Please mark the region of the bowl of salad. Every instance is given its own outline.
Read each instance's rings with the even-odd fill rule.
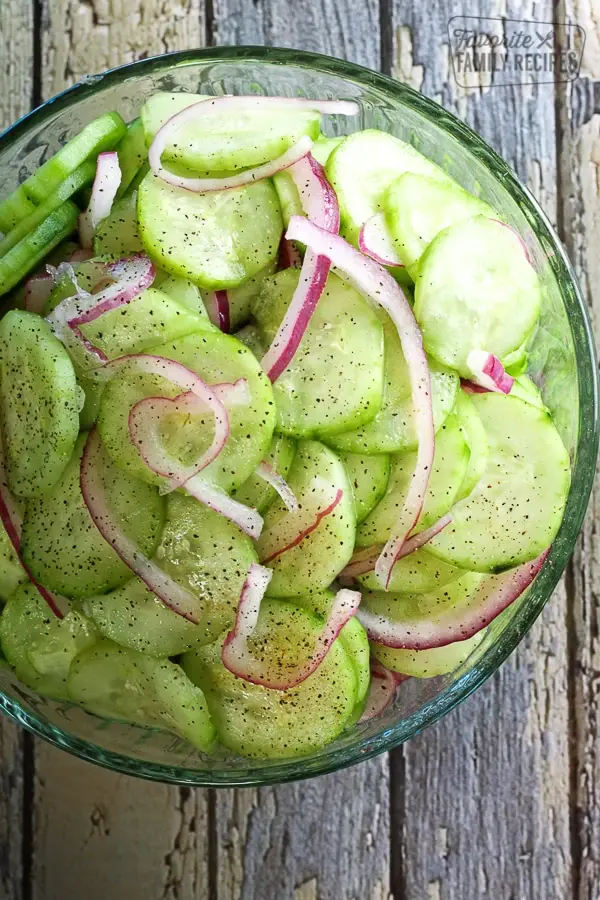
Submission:
[[[403,84],[349,63],[303,52],[255,48],[223,48],[166,55],[88,78],[16,123],[0,139],[0,601],[0,706],[7,715],[54,744],[100,765],[152,779],[199,785],[267,784],[325,773],[391,749],[446,713],[485,681],[515,648],[551,596],[572,551],[589,499],[597,453],[597,366],[584,302],[562,245],[536,202],[501,159],[466,125]]]

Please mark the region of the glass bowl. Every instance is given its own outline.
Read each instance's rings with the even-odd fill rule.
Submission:
[[[391,708],[379,718],[353,728],[317,754],[288,761],[248,761],[224,753],[207,758],[173,735],[101,720],[73,706],[41,698],[18,683],[7,666],[0,668],[0,708],[10,717],[39,736],[76,755],[109,768],[147,778],[182,784],[217,786],[270,784],[327,773],[393,748],[439,719],[482,684],[515,648],[547,603],[571,555],[587,506],[594,475],[598,442],[597,403],[597,363],[584,301],[562,245],[535,199],[507,166],[473,131],[432,101],[400,83],[353,64],[305,52],[251,47],[188,51],[145,60],[85,79],[13,125],[0,139],[0,197],[6,195],[52,153],[102,112],[114,108],[131,121],[151,92],[187,90],[211,94],[255,94],[354,99],[360,104],[360,116],[335,123],[330,131],[376,127],[407,140],[445,169],[464,187],[483,196],[523,237],[543,283],[543,311],[531,354],[530,373],[540,387],[572,459],[573,475],[564,521],[541,572],[530,590],[492,624],[485,638],[467,662],[451,675],[427,680],[412,679],[402,685]]]

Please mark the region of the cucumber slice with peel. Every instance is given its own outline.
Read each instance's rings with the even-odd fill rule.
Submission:
[[[202,327],[212,329],[212,324],[209,319],[200,289],[188,279],[186,279],[176,276],[169,276],[160,281],[160,290],[177,301],[188,309],[198,314],[202,321]]]
[[[267,277],[274,274],[276,269],[276,261],[273,260],[262,270],[239,286],[227,290],[227,300],[229,311],[229,331],[234,332],[244,324],[250,317],[253,301],[260,292],[264,281]],[[210,300],[212,292],[206,291],[201,291],[202,300],[206,303]]]
[[[523,344],[539,317],[541,297],[538,276],[531,265],[518,235],[501,222],[480,215],[453,225],[441,232],[429,246],[420,263],[420,273],[416,283],[414,313],[422,332],[425,349],[440,362],[456,370],[466,379],[471,377],[468,361],[469,352],[482,349],[502,360]]]
[[[274,383],[273,388],[277,409],[277,430],[293,437],[309,437],[341,432],[371,420],[381,407],[383,384],[383,333],[378,317],[361,295],[334,275],[330,275],[302,339],[290,363]],[[288,308],[301,276],[299,270],[287,269],[265,280],[252,308],[266,341],[271,343]]]
[[[68,688],[70,698],[89,712],[107,719],[123,721],[141,726],[163,728],[183,737],[200,750],[209,750],[214,741],[215,733],[202,691],[192,684],[180,667],[167,660],[157,660],[140,653],[120,647],[105,638],[76,656],[69,671]]]
[[[0,322],[0,405],[2,413],[2,430],[5,452],[9,487],[16,496],[26,498],[52,488],[61,476],[71,456],[79,430],[80,395],[73,366],[65,349],[53,334],[48,324],[36,314],[12,309]]]
[[[355,536],[355,515],[352,491],[344,466],[338,457],[321,443],[314,441],[300,441],[287,480],[298,502],[298,510],[290,512],[279,498],[267,510],[262,534],[257,543],[258,556],[264,564],[273,570],[273,577],[267,589],[268,595],[274,597],[293,597],[325,589],[348,562],[352,554]]]
[[[3,525],[0,525],[0,601],[6,601],[9,597],[17,588],[22,583],[27,580],[27,576],[16,554],[13,546],[9,538]]]
[[[97,632],[92,622],[73,607],[62,620],[51,613],[46,602],[34,585],[29,582],[20,587],[10,596],[0,619],[0,643],[4,654],[14,669],[19,680],[40,694],[59,700],[68,700],[67,678],[71,662],[78,653],[93,645],[97,638]]]
[[[182,665],[189,678],[203,689],[220,741],[232,751],[253,758],[289,758],[314,752],[336,738],[349,721],[357,702],[357,677],[342,640],[334,641],[329,651],[315,672],[294,688],[282,692],[247,682],[228,671],[221,662],[222,640],[184,655]],[[322,628],[322,620],[289,601],[264,600],[261,606],[259,621],[264,638],[260,643],[260,653],[280,663],[282,656],[292,664],[302,659],[306,646]]]
[[[131,185],[147,158],[145,134],[141,116],[129,124],[125,134],[117,146],[117,150],[121,175],[121,180],[116,196],[117,200],[123,196]]]
[[[129,580],[131,572],[101,535],[92,520],[82,497],[80,485],[80,461],[87,435],[83,434],[78,440],[71,458],[60,480],[53,489],[28,501],[25,511],[22,534],[22,554],[26,564],[37,580],[50,590],[74,598],[82,598],[109,590]],[[102,473],[112,512],[126,534],[146,556],[152,556],[160,536],[164,515],[164,502],[155,489],[132,478],[112,465]]]
[[[469,449],[469,459],[467,469],[460,489],[455,499],[457,501],[465,498],[472,492],[485,472],[488,456],[488,443],[484,427],[474,405],[467,394],[460,389],[457,393],[455,412],[461,427]]]
[[[445,562],[422,548],[397,561],[392,571],[392,575],[389,584],[389,592],[404,593],[425,593],[452,583],[464,575],[464,570]],[[359,585],[371,591],[381,591],[381,584],[373,570],[358,577]]]
[[[235,499],[247,506],[255,507],[261,514],[268,508],[278,495],[274,488],[263,478],[255,472],[249,478],[238,490],[233,492]],[[292,464],[296,449],[295,442],[283,435],[275,434],[272,439],[269,449],[264,460],[267,464],[271,466],[274,472],[285,479]]]
[[[451,509],[466,475],[470,455],[463,431],[456,416],[452,414],[448,417],[436,436],[434,461],[421,514],[414,533],[424,530],[434,524]],[[385,495],[358,528],[356,541],[358,546],[366,547],[373,544],[386,543],[403,508],[415,467],[417,455],[416,450],[393,456],[390,477]]]
[[[207,289],[227,289],[237,287],[263,269],[276,258],[282,231],[282,220],[276,192],[270,180],[262,180],[242,189],[200,194],[173,187],[149,173],[138,188],[138,230],[142,243],[155,263],[171,274],[182,276]]]
[[[97,224],[94,236],[94,253],[98,256],[120,258],[143,252],[144,248],[139,236],[137,222],[137,193],[133,191],[115,202],[108,216]]]
[[[466,640],[451,643],[443,647],[419,650],[395,649],[371,642],[371,650],[376,659],[392,671],[412,677],[421,678],[428,678],[451,673],[463,665],[485,636],[485,630]]]
[[[551,544],[561,523],[570,484],[570,459],[549,414],[530,404],[506,395],[487,393],[472,395],[471,400],[484,426],[489,447],[488,461],[483,476],[469,496],[454,506],[452,523],[428,543],[428,550],[451,564],[486,572],[501,572],[537,557]]]
[[[391,467],[390,455],[383,454],[375,456],[339,452],[339,456],[345,467],[353,492],[357,523],[359,525],[377,505],[384,495],[388,484]]]

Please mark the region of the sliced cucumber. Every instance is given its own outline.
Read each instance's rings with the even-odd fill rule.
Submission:
[[[150,348],[149,352],[181,362],[210,384],[233,382],[241,378],[246,379],[250,395],[250,404],[232,407],[229,411],[230,436],[222,452],[203,472],[203,476],[227,490],[239,487],[253,472],[268,450],[274,427],[275,409],[271,385],[252,353],[237,340],[216,330],[206,329],[173,342]],[[101,403],[98,426],[107,451],[118,466],[138,478],[152,484],[162,484],[161,478],[153,474],[141,459],[129,437],[128,416],[132,406],[146,396],[176,397],[182,391],[163,377],[137,373],[131,366],[124,366],[105,388]],[[197,419],[182,414],[164,425],[163,434],[168,450],[186,464],[198,456],[199,442],[206,439],[206,429],[197,429]]]
[[[0,260],[0,296],[6,293],[14,287],[41,262],[46,258],[51,251],[75,230],[79,213],[79,209],[71,200],[67,200],[9,250]]]
[[[80,374],[78,377],[77,382],[84,395],[84,402],[79,414],[79,424],[81,430],[89,430],[95,423],[99,413],[101,397],[105,386],[104,382],[95,381]]]
[[[489,446],[489,456],[484,474],[470,495],[454,506],[452,523],[428,544],[429,551],[450,563],[479,571],[500,572],[536,557],[551,544],[561,523],[570,483],[570,459],[549,414],[528,403],[506,395],[488,393],[472,395],[471,400],[484,426]]]
[[[421,174],[407,172],[391,185],[385,196],[385,215],[387,225],[397,251],[413,280],[416,280],[422,255],[439,232],[457,222],[480,215],[497,219],[497,214],[489,205],[470,194],[456,183],[444,181]]]
[[[166,147],[163,158],[198,172],[222,172],[257,166],[279,156],[305,134],[316,140],[320,130],[320,113],[310,110],[262,109],[258,108],[232,113],[213,108],[212,98],[190,93],[172,94],[160,91],[147,100],[141,113],[148,145],[160,127],[177,112],[199,101],[206,101],[208,108],[200,121],[182,126]]]
[[[371,420],[381,407],[383,384],[383,331],[376,314],[360,294],[334,275],[330,275],[301,342],[291,362],[273,385],[277,409],[277,429],[284,433],[296,437],[308,437],[342,432]],[[300,278],[300,271],[289,268],[264,281],[260,293],[253,303],[253,312],[268,343],[272,341],[289,305]]]
[[[31,213],[36,206],[44,202],[49,195],[82,164],[102,151],[113,149],[124,135],[126,130],[125,122],[117,112],[108,112],[93,121],[34,172],[4,201],[0,205],[0,230],[7,232],[21,220]]]
[[[521,240],[512,230],[500,222],[480,216],[449,226],[430,245],[420,263],[420,273],[416,283],[414,312],[422,332],[426,350],[442,363],[456,369],[465,378],[472,376],[466,362],[471,350],[485,350],[501,359],[522,345],[534,326],[540,312],[540,291],[539,280],[524,251]]]
[[[467,640],[451,643],[443,647],[421,650],[393,649],[371,642],[371,650],[374,656],[384,665],[393,671],[413,677],[426,678],[447,674],[459,668],[468,658],[485,636],[485,630],[476,634]]]
[[[101,641],[79,654],[72,663],[68,679],[68,689],[71,700],[80,704],[89,712],[104,718],[123,721],[142,726],[164,728],[183,737],[200,750],[209,750],[214,740],[215,733],[202,691],[191,683],[179,666],[165,660],[155,660],[143,654],[122,648],[108,640]]]
[[[173,298],[188,309],[198,314],[202,321],[203,327],[212,328],[202,297],[200,289],[188,279],[175,276],[169,276],[160,282],[160,288],[162,292]]]
[[[278,197],[280,205],[283,222],[286,229],[289,224],[290,218],[294,215],[305,215],[301,200],[300,195],[293,179],[287,170],[282,170],[273,177],[273,181]]]
[[[81,326],[81,330],[86,338],[95,346],[101,349],[110,360],[131,353],[135,354],[196,332],[206,330],[206,320],[186,306],[164,292],[161,285],[161,289],[149,288],[127,305],[109,311],[91,323]]]
[[[230,331],[235,331],[249,319],[253,300],[261,290],[264,280],[276,271],[276,260],[272,260],[265,268],[242,284],[227,291],[227,298],[229,309]],[[201,291],[202,298],[206,302],[211,292]]]
[[[434,461],[422,511],[415,533],[431,526],[450,510],[465,478],[470,455],[463,431],[456,416],[452,414],[448,417],[436,436]],[[358,546],[368,546],[387,541],[403,508],[416,465],[417,451],[411,451],[393,457],[390,477],[385,495],[358,528],[356,540]]]
[[[252,352],[256,359],[261,360],[267,349],[265,340],[258,326],[254,324],[248,324],[235,333],[235,337],[245,345]]]
[[[134,190],[115,202],[108,216],[99,223],[96,229],[94,237],[94,251],[96,255],[103,255],[107,257],[121,258],[136,253],[142,252],[144,248],[138,233],[137,218],[137,194]]]
[[[79,263],[72,264],[73,273],[81,289],[90,292],[97,286],[104,275],[106,259],[102,258],[95,258]],[[75,289],[72,278],[65,272],[59,279],[53,288],[44,306],[43,313],[46,317],[57,307],[62,300],[75,294]]]
[[[384,208],[385,195],[390,185],[406,172],[421,174],[451,184],[452,180],[439,168],[410,145],[384,132],[368,129],[350,135],[344,139],[328,158],[326,168],[328,178],[336,193],[340,207],[341,223],[340,234],[356,246],[361,226],[373,215]]]
[[[331,137],[321,134],[318,139],[314,142],[311,152],[312,156],[324,167],[333,152],[342,142],[346,138],[343,136]]]
[[[14,592],[21,583],[27,580],[27,576],[15,552],[12,544],[3,525],[0,525],[0,601],[6,601],[10,595]]]
[[[184,655],[182,664],[190,679],[204,690],[211,715],[222,743],[234,752],[253,758],[287,758],[314,752],[336,738],[348,722],[357,703],[357,675],[341,640],[335,640],[323,661],[312,675],[296,687],[285,691],[277,691],[247,682],[229,672],[221,662],[221,641]],[[295,664],[306,645],[322,629],[322,620],[288,601],[262,601],[259,622],[261,639],[260,652],[277,663],[283,658]]]
[[[357,523],[361,523],[380,501],[384,495],[388,484],[391,467],[391,461],[388,455],[369,456],[342,452],[339,455],[346,469],[353,492]]]
[[[269,597],[291,597],[325,589],[348,562],[352,554],[355,535],[355,516],[352,490],[344,466],[338,457],[322,444],[314,441],[300,441],[287,480],[299,504],[298,511],[289,511],[281,500],[276,500],[267,511],[263,531],[257,545],[259,556],[274,572],[268,588]],[[322,518],[316,528],[296,544],[273,558],[269,559],[273,554],[297,541],[300,535],[312,527],[320,514],[330,507],[339,490],[342,496],[333,510]]]
[[[109,590],[123,583],[131,577],[131,572],[100,534],[93,522],[82,497],[79,480],[81,454],[87,436],[82,434],[60,481],[53,489],[27,503],[22,534],[22,551],[25,562],[37,580],[51,590],[69,597],[80,598]],[[145,555],[152,556],[160,535],[164,517],[163,502],[155,489],[132,478],[111,465],[103,474],[110,505],[116,519],[125,532]]]
[[[464,575],[464,570],[445,562],[422,548],[397,561],[393,569],[389,587],[390,592],[411,593],[425,593],[451,583]],[[362,586],[372,591],[381,591],[381,584],[372,570],[366,574],[359,576],[358,580]]]
[[[246,505],[255,508],[262,513],[268,508],[277,496],[275,489],[260,475],[253,473],[234,494],[235,498]],[[264,461],[270,464],[275,472],[285,479],[293,462],[296,449],[296,443],[283,435],[274,435]]]
[[[414,414],[408,372],[397,331],[387,314],[381,311],[379,315],[384,327],[384,347],[385,359],[383,399],[381,408],[372,420],[365,425],[342,434],[328,435],[324,440],[334,448],[342,451],[363,454],[393,453],[415,449],[418,443],[414,423]],[[457,375],[430,359],[432,398],[435,429],[439,429],[453,408],[459,384]]]
[[[0,258],[4,257],[12,248],[44,222],[50,215],[83,186],[93,180],[96,168],[93,162],[89,161],[84,163],[70,175],[38,206],[26,217],[18,222],[0,241]]]
[[[19,497],[31,497],[54,486],[67,465],[78,435],[80,398],[73,367],[66,350],[53,334],[48,324],[36,314],[12,309],[0,322],[0,400],[2,415],[2,428],[10,490]]]
[[[69,699],[67,688],[67,677],[72,660],[81,651],[94,644],[98,635],[93,624],[74,608],[62,619],[56,618],[34,585],[26,583],[10,596],[0,619],[0,643],[4,654],[14,669],[19,680],[39,693],[60,700]]]
[[[125,193],[142,167],[147,157],[146,145],[144,129],[141,118],[138,118],[128,125],[126,133],[118,144],[117,149],[121,174],[121,181],[117,193],[117,199],[121,198]]]
[[[544,402],[539,390],[531,378],[523,374],[516,377],[510,393],[511,397],[519,399],[549,413],[549,411]]]
[[[488,444],[485,430],[475,408],[468,395],[460,389],[457,393],[455,412],[462,429],[469,451],[469,461],[462,485],[455,498],[455,502],[468,496],[474,489],[485,471],[488,457]]]
[[[188,278],[205,289],[226,289],[236,287],[262,270],[276,258],[282,230],[282,220],[276,192],[270,180],[262,180],[242,189],[199,194],[173,187],[149,173],[138,188],[138,228],[141,240],[152,259],[168,272]]]

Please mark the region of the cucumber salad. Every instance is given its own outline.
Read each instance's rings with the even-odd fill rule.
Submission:
[[[204,753],[229,751],[250,758],[285,758],[314,753],[353,726],[384,712],[404,678],[444,675],[466,662],[493,619],[531,585],[561,524],[570,482],[570,460],[537,387],[527,374],[529,345],[540,315],[539,279],[522,238],[493,210],[408,144],[380,130],[354,130],[359,106],[349,101],[158,93],[149,98],[132,124],[113,111],[89,124],[0,203],[0,292],[7,302],[0,323],[0,516],[0,645],[17,678],[38,693],[108,719],[172,731]]]

